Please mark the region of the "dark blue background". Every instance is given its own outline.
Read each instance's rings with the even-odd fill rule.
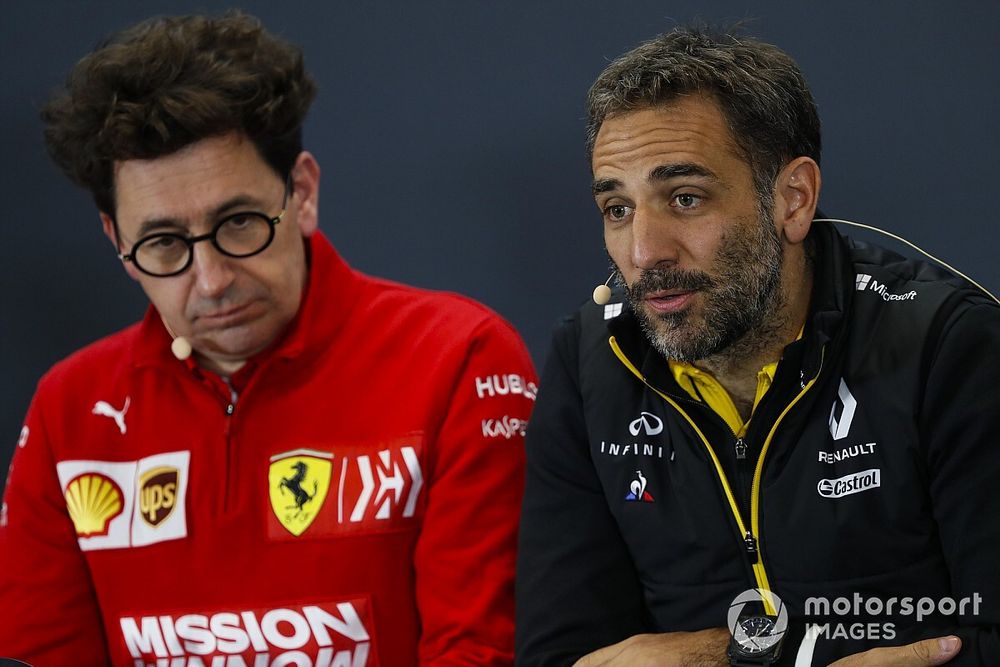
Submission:
[[[540,365],[552,324],[606,278],[600,221],[589,194],[589,170],[583,147],[583,100],[587,87],[608,60],[679,21],[754,19],[749,32],[783,47],[797,59],[811,83],[824,122],[823,207],[827,213],[888,227],[952,262],[993,290],[1000,289],[993,198],[997,193],[1000,103],[1000,3],[992,1],[684,2],[285,2],[246,1],[241,7],[261,17],[270,29],[301,45],[321,91],[306,126],[306,141],[322,166],[321,226],[349,261],[365,271],[418,285],[464,292],[497,309],[520,329]],[[146,301],[137,286],[128,280],[104,238],[89,196],[66,181],[44,155],[37,109],[74,63],[105,35],[155,13],[214,12],[232,5],[215,2],[6,2],[0,22],[3,140],[0,342],[0,464],[6,463],[39,375],[67,353],[140,317]]]

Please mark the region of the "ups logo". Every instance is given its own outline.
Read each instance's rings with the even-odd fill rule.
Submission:
[[[156,527],[169,517],[175,507],[178,482],[178,469],[171,467],[159,467],[151,470],[142,475],[139,480],[139,491],[140,513],[144,521],[151,526]]]

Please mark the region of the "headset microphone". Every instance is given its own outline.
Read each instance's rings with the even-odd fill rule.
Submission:
[[[170,336],[173,339],[170,348],[172,353],[178,361],[183,361],[189,358],[193,351],[192,345],[184,336],[176,336],[171,328],[167,323],[165,319],[161,316],[161,321]]]
[[[183,361],[191,356],[193,350],[189,341],[182,336],[179,336],[174,338],[171,344],[171,351],[178,360]]]
[[[612,292],[608,284],[615,275],[611,274],[605,283],[596,287],[593,292],[593,301],[598,305],[606,305],[610,300]]]

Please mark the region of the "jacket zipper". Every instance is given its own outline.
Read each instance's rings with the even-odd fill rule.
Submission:
[[[747,457],[748,446],[743,435],[735,437],[734,447],[736,458],[736,467],[739,480],[740,488],[747,488],[747,475],[749,463]],[[749,530],[745,530],[743,538],[744,548],[749,561],[752,564],[758,562],[758,550],[757,541],[753,533]],[[748,497],[744,510],[741,516],[750,516],[751,512],[751,504]]]
[[[224,415],[223,440],[226,463],[222,472],[221,489],[221,511],[225,514],[234,503],[235,487],[236,453],[232,445],[231,438],[232,422],[240,394],[232,384],[231,380],[226,376],[215,374],[221,384],[217,382],[209,375],[198,375],[199,372],[208,373],[205,371],[194,372],[195,382],[206,390],[221,407]]]
[[[740,533],[744,536],[743,548],[750,561],[758,589],[770,592],[771,588],[764,565],[760,556],[760,544],[759,505],[760,485],[765,457],[779,425],[788,413],[816,383],[822,370],[825,347],[821,355],[820,367],[813,378],[801,386],[801,390],[784,409],[772,425],[758,456],[751,485],[750,504],[750,525],[744,523],[743,516],[717,455],[705,435],[693,420],[681,407],[677,402],[648,382],[636,366],[632,364],[620,349],[614,336],[610,336],[609,343],[615,355],[633,374],[671,406],[685,419],[694,430],[705,447],[713,463]],[[764,595],[762,599],[766,614],[776,615],[777,611],[773,606],[771,597]],[[746,443],[739,438],[736,444],[743,443],[743,456],[746,457]],[[737,457],[741,450],[737,446]]]
[[[824,345],[820,352],[820,362],[814,377],[804,383],[801,371],[800,374],[800,391],[795,397],[782,411],[772,425],[765,440],[755,468],[751,490],[751,535],[756,537],[756,545],[759,552],[760,546],[760,489],[765,457],[779,426],[785,417],[792,409],[818,381],[824,365],[826,349]],[[758,563],[754,565],[756,575],[759,566],[760,574],[758,581],[762,579],[765,585],[760,588],[771,591],[763,564],[758,558]],[[765,596],[764,605],[770,615],[776,614],[775,610],[771,609],[771,599]]]
[[[220,377],[229,393],[228,402],[225,407],[226,416],[224,434],[226,458],[227,464],[224,473],[224,484],[223,513],[228,512],[230,507],[234,504],[233,497],[235,493],[234,485],[235,459],[235,453],[231,438],[232,421],[239,396],[229,377],[225,376]]]
[[[226,415],[231,417],[233,414],[239,397],[238,393],[232,384],[230,379],[225,376],[220,376],[229,392],[229,401],[225,409]]]

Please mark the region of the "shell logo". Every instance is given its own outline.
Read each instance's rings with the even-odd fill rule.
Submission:
[[[109,526],[112,520],[123,512],[123,494],[117,483],[103,474],[91,472],[80,475],[70,481],[66,488],[65,497],[70,516],[80,537],[102,536],[107,535]]]

